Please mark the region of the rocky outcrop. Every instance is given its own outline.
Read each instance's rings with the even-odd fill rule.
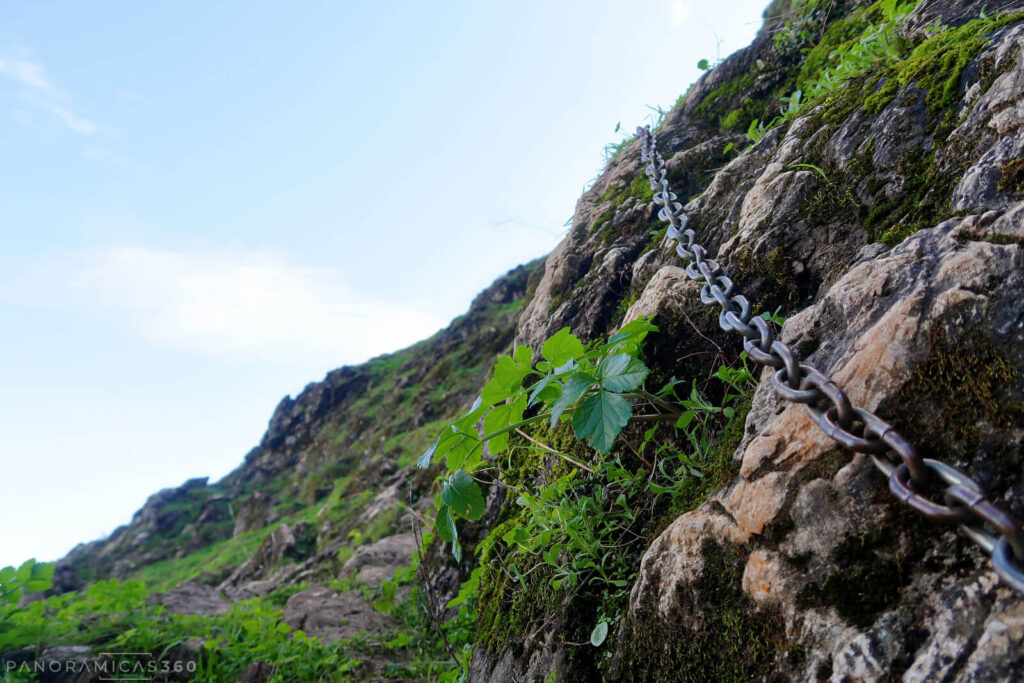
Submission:
[[[950,61],[888,67],[853,81],[729,159],[694,185],[680,169],[706,172],[731,138],[717,126],[709,130],[706,110],[726,86],[781,60],[772,41],[761,37],[699,82],[665,121],[656,138],[698,238],[760,310],[788,315],[782,338],[812,365],[830,374],[855,402],[891,422],[925,453],[971,473],[998,506],[1024,520],[1024,382],[1024,188],[1019,171],[1024,153],[1024,26],[1019,19],[992,26],[951,74]],[[842,450],[814,425],[803,406],[787,404],[773,395],[767,369],[760,379],[728,482],[699,507],[676,518],[645,552],[615,642],[611,678],[625,680],[742,678],[772,680],[1014,680],[1024,665],[1024,597],[1000,583],[985,553],[953,529],[928,522],[897,502],[869,458]],[[699,302],[699,287],[685,276],[672,243],[658,235],[649,243],[654,207],[641,190],[639,151],[633,144],[614,160],[577,205],[573,230],[553,254],[516,334],[519,341],[536,346],[565,323],[589,335],[639,316],[655,314],[662,333],[651,337],[647,355],[652,368],[686,378],[704,376],[740,348]],[[588,656],[558,645],[562,620],[553,620],[549,630],[474,657],[474,680],[582,676]],[[925,0],[904,20],[902,35],[918,41],[978,17],[980,3]]]
[[[166,592],[150,596],[149,603],[162,606],[168,611],[177,614],[224,614],[230,610],[230,605],[216,589],[201,583],[187,581]]]
[[[218,486],[209,486],[207,477],[189,479],[181,486],[162,490],[149,497],[143,507],[135,513],[130,524],[119,527],[108,538],[77,546],[57,565],[54,578],[54,592],[64,592],[83,586],[82,576],[125,578],[142,566],[186,553],[227,538],[231,535],[229,500]]]
[[[284,609],[284,620],[294,629],[301,629],[310,637],[320,638],[328,642],[352,637],[362,631],[378,634],[384,634],[395,626],[387,617],[376,611],[366,602],[358,591],[351,591],[340,594],[320,586],[315,586],[309,589],[296,593],[288,599]]]
[[[479,388],[495,356],[510,344],[523,300],[543,269],[540,261],[511,270],[475,298],[468,312],[431,338],[400,352],[329,372],[323,381],[310,383],[297,397],[286,397],[277,405],[261,442],[247,454],[241,466],[212,486],[203,477],[154,494],[132,519],[103,540],[80,545],[58,563],[53,592],[65,592],[82,588],[89,580],[130,577],[152,563],[184,555],[228,539],[260,531],[329,496],[338,478],[347,475],[357,479],[359,489],[380,494],[343,524],[329,514],[321,514],[312,539],[296,526],[279,527],[251,558],[199,578],[231,592],[252,581],[266,578],[281,561],[306,563],[304,578],[334,570],[337,544],[329,554],[322,551],[408,496],[411,480],[417,502],[431,479],[413,468],[402,470],[395,461],[414,458],[405,444],[421,425],[461,409]],[[296,534],[295,544],[281,543],[286,530]],[[372,417],[382,403],[390,408]],[[451,381],[456,368],[458,381]]]
[[[253,586],[288,571],[283,565],[287,561],[300,562],[309,558],[315,548],[315,531],[310,523],[300,522],[292,526],[282,522],[272,530],[249,558],[239,566],[218,586],[218,590],[222,591],[236,599],[239,593],[259,593],[260,589]]]
[[[411,532],[387,537],[369,545],[358,548],[343,566],[341,570],[361,583],[373,585],[391,579],[398,568],[408,566],[417,548],[415,535]]]

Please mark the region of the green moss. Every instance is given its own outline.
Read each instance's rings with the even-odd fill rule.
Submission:
[[[548,307],[548,315],[552,314],[571,296],[572,290],[567,290],[558,293],[552,297]]]
[[[653,605],[637,611],[640,620],[630,624],[629,636],[622,648],[624,655],[618,667],[628,680],[649,681],[671,680],[702,682],[718,681],[785,680],[779,665],[785,663],[790,670],[796,670],[804,658],[803,649],[786,639],[783,619],[776,610],[759,610],[741,588],[742,577],[746,561],[746,549],[741,546],[719,546],[708,540],[702,546],[703,564],[702,574],[690,594],[701,603],[687,606],[687,612],[698,615],[699,624],[696,628],[666,623],[659,617],[660,611]]]
[[[838,183],[833,180],[830,174],[826,172],[826,178],[822,178],[816,174],[817,186],[802,202],[799,209],[800,215],[804,216],[811,226],[823,225],[860,218],[863,208],[853,192],[853,186],[849,183]]]
[[[653,191],[651,187],[650,182],[646,174],[641,174],[635,178],[630,184],[629,189],[629,196],[634,197],[639,201],[644,203],[649,202],[653,199]]]
[[[871,114],[877,114],[889,104],[895,97],[899,90],[899,84],[896,78],[882,78],[880,77],[870,80],[871,85],[878,88],[864,98],[864,107],[865,111]]]
[[[658,248],[661,244],[667,234],[667,229],[659,220],[660,229],[651,232],[651,238],[638,255],[638,259],[649,252]]]
[[[981,51],[988,42],[988,34],[1000,27],[1024,19],[1024,14],[1020,12],[993,19],[975,19],[959,27],[947,29],[939,32],[916,47],[909,56],[894,67],[895,77],[902,86],[912,83],[926,90],[929,106],[943,108],[953,105],[959,97],[960,80],[964,69]]]
[[[873,19],[881,20],[866,12],[855,12],[847,16],[837,19],[828,25],[817,44],[809,49],[799,71],[797,81],[802,84],[818,78],[824,70],[835,65],[842,55],[846,48],[858,40],[866,27],[870,25]]]
[[[1024,237],[1018,237],[1013,235],[999,234],[983,234],[972,232],[965,232],[957,235],[958,242],[964,243],[970,241],[980,241],[1001,246],[1014,245],[1024,247]]]
[[[756,256],[748,249],[740,254],[737,264],[736,279],[741,288],[748,292],[752,287],[758,292],[754,313],[773,312],[777,309],[790,310],[796,305],[802,304],[807,295],[800,287],[800,282],[790,271],[785,250],[782,246],[773,249],[763,256]]]
[[[997,185],[997,190],[1005,193],[1020,192],[1024,192],[1024,159],[1015,159],[1006,162],[1002,165],[1000,179]]]
[[[703,98],[693,111],[694,117],[706,119],[713,118],[721,119],[733,113],[734,108],[731,103],[741,97],[745,93],[750,91],[754,84],[756,77],[752,71],[735,78],[731,79],[719,86]],[[734,117],[734,123],[739,123],[739,114]]]
[[[939,323],[928,334],[930,352],[927,360],[919,365],[901,391],[880,409],[927,456],[947,460],[953,455],[962,456],[972,452],[979,437],[979,424],[1007,428],[1024,423],[1024,404],[1013,392],[1021,373],[982,333],[971,327],[957,339],[951,339],[945,327]]]
[[[829,557],[838,569],[827,576],[820,585],[810,584],[797,598],[802,607],[827,605],[835,608],[842,618],[860,628],[867,628],[874,622],[878,614],[898,604],[902,588],[911,580],[913,560],[893,550],[894,544],[886,532],[872,532],[846,539],[833,549]],[[914,554],[920,555],[920,548]]]
[[[739,109],[734,109],[723,116],[720,123],[721,128],[729,130],[738,130],[742,125],[743,111]]]

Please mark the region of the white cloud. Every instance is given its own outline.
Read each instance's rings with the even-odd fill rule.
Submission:
[[[74,132],[85,135],[95,134],[99,129],[97,125],[73,113],[69,107],[69,98],[49,80],[45,66],[26,57],[8,54],[0,56],[0,76],[22,87],[21,99],[27,102],[36,110],[42,112]]]
[[[84,267],[74,279],[74,286],[83,294],[124,315],[135,331],[156,346],[211,356],[290,363],[319,362],[323,368],[360,360],[411,344],[438,330],[445,321],[405,304],[381,300],[351,288],[334,271],[291,265],[272,253],[217,251],[196,252],[166,251],[137,246],[123,246],[91,252]]]
[[[669,21],[671,26],[675,27],[679,27],[689,18],[691,10],[690,6],[681,0],[672,0],[669,5]]]

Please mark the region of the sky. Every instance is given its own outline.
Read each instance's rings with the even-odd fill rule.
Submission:
[[[77,543],[101,537],[126,522],[153,492],[199,475],[220,479],[259,441],[276,403],[338,366],[357,363],[423,339],[466,310],[474,294],[512,267],[549,252],[564,235],[578,196],[602,169],[602,147],[651,119],[653,107],[669,107],[699,75],[697,60],[721,58],[750,42],[767,0],[714,4],[684,0],[352,2],[186,1],[167,3],[8,0],[0,5],[0,458],[4,477],[0,565],[59,558]]]

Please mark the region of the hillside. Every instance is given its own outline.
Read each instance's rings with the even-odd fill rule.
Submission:
[[[856,453],[830,439],[804,406],[784,401],[775,369],[757,367],[740,334],[723,331],[717,310],[701,304],[702,274],[689,275],[659,212],[638,137],[620,141],[602,173],[577,202],[571,230],[548,258],[513,270],[477,297],[467,314],[427,341],[359,366],[340,368],[277,407],[265,435],[237,469],[215,485],[199,479],[155,494],[130,522],[106,539],[79,546],[58,564],[51,597],[30,604],[0,631],[6,661],[101,661],[101,652],[127,648],[194,668],[165,674],[172,680],[687,680],[1011,680],[1024,666],[1024,558],[1010,518],[1024,521],[1024,85],[1024,2],[986,8],[967,1],[775,0],[754,43],[711,67],[652,128],[669,182],[699,241],[785,345],[914,444],[919,453],[968,473],[1005,517],[987,513],[1002,529],[982,525],[974,490],[943,491],[936,476],[906,485],[995,546],[987,547],[902,505],[881,470],[895,470],[906,448],[881,427],[849,426],[870,443]],[[543,412],[563,399],[563,417]]]

